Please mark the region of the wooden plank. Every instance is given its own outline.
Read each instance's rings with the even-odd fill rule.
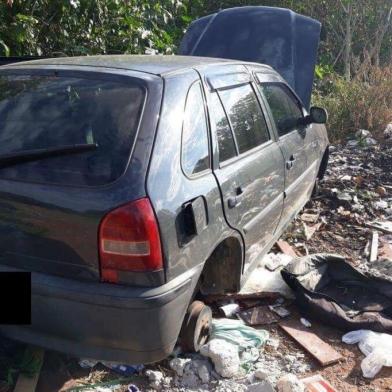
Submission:
[[[39,378],[44,356],[45,351],[43,349],[36,347],[29,347],[25,350],[29,350],[32,354],[33,360],[37,362],[37,372],[31,377],[28,376],[22,373],[19,374],[15,387],[13,392],[34,392]]]
[[[342,359],[341,355],[327,343],[325,342],[309,329],[303,326],[299,321],[295,320],[292,320],[279,323],[280,327],[304,348],[308,352],[315,358],[316,358],[321,365],[324,366],[337,362]]]
[[[237,293],[217,294],[213,294],[207,295],[203,297],[203,301],[207,304],[215,303],[215,302],[223,300],[227,301],[228,300],[236,300],[240,301],[245,300],[261,300],[266,299],[271,300],[275,300],[282,297],[281,293],[275,292],[269,292],[263,291],[265,292],[245,293]]]
[[[278,240],[276,244],[277,244],[278,248],[284,253],[294,258],[298,257],[294,249],[286,241],[282,240]]]
[[[372,236],[371,244],[370,249],[370,254],[369,261],[372,262],[377,261],[378,257],[378,251],[379,239],[379,235],[377,231],[373,231]]]

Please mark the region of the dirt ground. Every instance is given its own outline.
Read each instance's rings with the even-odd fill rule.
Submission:
[[[380,231],[380,240],[382,255],[376,264],[370,264],[368,253],[366,249],[374,230],[367,226],[375,220],[392,220],[392,144],[386,144],[368,147],[358,146],[351,148],[340,146],[333,146],[331,150],[330,164],[325,178],[320,184],[319,194],[309,203],[288,230],[283,237],[296,251],[299,256],[309,253],[335,253],[345,256],[350,263],[368,273],[392,279],[392,242],[390,236]],[[360,364],[364,356],[355,345],[348,345],[341,342],[342,331],[312,322],[312,331],[338,351],[344,357],[340,362],[323,368],[298,344],[294,341],[276,324],[261,327],[269,331],[271,338],[280,342],[278,347],[266,345],[262,350],[267,359],[284,361],[286,357],[299,357],[306,365],[305,370],[297,372],[299,378],[314,374],[321,374],[339,392],[349,392],[392,391],[392,368],[385,368],[372,380],[365,379],[362,375]],[[78,359],[47,351],[36,392],[71,391],[81,390],[88,391],[128,391],[128,384],[136,384],[141,391],[149,389],[147,378],[142,374],[125,378],[100,365],[91,370],[81,368],[78,363]],[[214,390],[237,391],[237,384],[224,384],[223,388],[219,389],[220,381],[215,381],[208,385],[194,389],[189,389],[171,385],[164,390]],[[166,360],[161,363],[146,367],[157,370],[174,380],[174,375]],[[10,382],[5,379],[0,386],[0,392],[11,391]],[[294,305],[288,305],[292,319],[300,317]],[[100,383],[109,381],[122,385],[115,389],[105,384],[98,387]],[[313,223],[304,218],[304,214],[318,216]],[[6,378],[9,372],[2,373],[0,377]],[[0,365],[4,368],[6,361]],[[314,230],[313,236],[308,234]]]

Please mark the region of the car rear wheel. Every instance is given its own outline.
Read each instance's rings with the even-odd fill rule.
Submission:
[[[198,352],[203,345],[208,341],[211,330],[212,320],[212,313],[211,308],[200,301],[193,301],[189,307],[180,333],[180,342],[182,347],[185,351]]]

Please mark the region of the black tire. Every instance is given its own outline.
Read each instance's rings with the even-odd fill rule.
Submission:
[[[180,334],[180,343],[184,351],[194,352],[198,352],[201,346],[207,342],[210,334],[212,319],[212,312],[209,306],[200,301],[193,301],[189,307],[185,317],[183,325]]]

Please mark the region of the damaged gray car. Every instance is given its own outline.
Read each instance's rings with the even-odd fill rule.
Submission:
[[[212,312],[201,301],[194,302],[195,295],[238,291],[257,264],[308,200],[325,170],[328,158],[327,116],[323,108],[309,107],[320,24],[287,10],[262,7],[247,7],[223,11],[192,24],[181,46],[182,56],[101,56],[47,59],[6,65],[0,68],[0,193],[1,271],[22,270],[32,272],[32,326],[1,326],[1,332],[12,338],[79,356],[137,363],[157,362],[171,353],[179,337],[186,348],[196,351],[207,337]]]

